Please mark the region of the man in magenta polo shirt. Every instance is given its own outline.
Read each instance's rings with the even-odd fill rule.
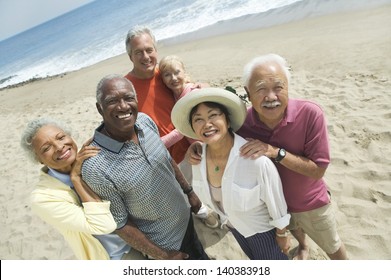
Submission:
[[[258,57],[247,64],[244,70],[244,79],[245,89],[252,104],[248,111],[245,123],[237,132],[241,137],[256,139],[245,144],[240,150],[243,157],[256,157],[265,155],[274,160],[281,178],[288,209],[292,216],[289,228],[299,243],[296,259],[308,259],[309,247],[306,237],[306,233],[326,252],[330,259],[347,259],[346,250],[337,232],[337,227],[326,183],[322,178],[330,162],[330,156],[326,121],[322,109],[313,102],[288,98],[288,90],[290,75],[289,68],[284,58],[274,54],[270,54]]]
[[[241,137],[254,139],[241,147],[241,156],[254,158],[264,155],[274,160],[281,178],[285,197],[291,217],[289,228],[293,236],[298,240],[299,244],[295,259],[307,259],[309,254],[307,235],[324,250],[331,259],[347,259],[345,247],[338,234],[336,222],[326,184],[322,178],[330,162],[328,135],[325,117],[320,107],[313,102],[288,98],[288,90],[290,75],[289,68],[284,58],[274,54],[269,54],[254,59],[246,65],[243,76],[245,88],[252,105],[248,110],[246,119],[243,125],[237,132]],[[195,142],[188,150],[187,157],[191,164],[196,164],[201,160],[199,147]],[[276,238],[285,238],[280,233]]]

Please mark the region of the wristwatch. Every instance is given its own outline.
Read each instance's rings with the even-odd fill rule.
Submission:
[[[276,160],[274,161],[278,163],[279,162],[286,156],[286,150],[282,148],[280,148],[278,152],[278,154],[276,158],[273,160]]]

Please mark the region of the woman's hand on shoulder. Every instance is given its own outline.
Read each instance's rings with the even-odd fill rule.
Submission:
[[[82,146],[82,147],[77,154],[76,158],[72,166],[72,168],[71,175],[76,176],[80,176],[81,174],[81,167],[84,161],[85,160],[98,154],[100,150],[100,148],[95,146],[89,146],[92,142],[93,138],[91,138],[85,142]]]

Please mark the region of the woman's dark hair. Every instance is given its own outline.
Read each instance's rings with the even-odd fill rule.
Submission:
[[[192,117],[196,111],[200,104],[204,104],[206,106],[213,109],[219,109],[225,116],[228,125],[229,123],[230,125],[230,114],[227,108],[223,105],[219,103],[213,102],[201,102],[192,108],[189,114],[188,120],[190,125],[194,131],[192,124]],[[229,127],[228,130],[231,135],[233,135],[233,132],[231,127]]]

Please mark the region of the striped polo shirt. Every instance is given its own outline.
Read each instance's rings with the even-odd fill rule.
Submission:
[[[139,141],[139,145],[131,141],[119,142],[100,133],[103,124],[95,130],[93,145],[101,147],[101,151],[97,155],[86,160],[82,167],[82,176],[86,183],[103,199],[111,201],[111,211],[117,224],[117,228],[123,227],[129,218],[150,240],[162,248],[168,250],[179,250],[186,231],[190,216],[190,207],[175,176],[169,153],[160,139],[158,129],[150,117],[139,112],[135,126]]]

